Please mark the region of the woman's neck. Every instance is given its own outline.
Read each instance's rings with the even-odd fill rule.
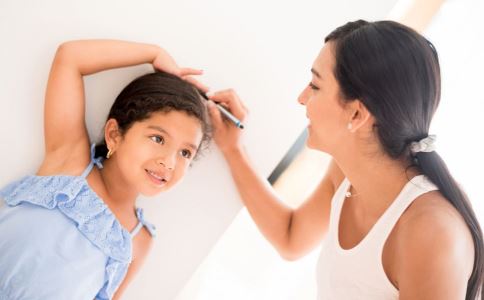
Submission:
[[[408,181],[415,176],[419,174],[414,168],[408,168],[406,163],[400,160],[395,160],[385,155],[379,154],[370,156],[353,152],[344,157],[335,158],[339,166],[352,185],[353,189],[353,194],[357,195],[358,207],[369,217],[379,217],[395,199]]]

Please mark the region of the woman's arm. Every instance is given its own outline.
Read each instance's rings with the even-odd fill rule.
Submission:
[[[249,212],[259,229],[284,258],[291,260],[301,257],[315,247],[321,240],[326,232],[329,218],[330,204],[335,188],[343,179],[342,173],[333,161],[326,175],[315,191],[303,205],[294,210],[283,204],[267,181],[260,176],[253,168],[243,147],[240,143],[241,130],[229,123],[223,121],[217,109],[211,105],[210,110],[212,117],[214,129],[214,139],[225,157],[240,195]],[[247,113],[243,105],[232,90],[215,93],[210,98],[227,106],[234,115],[243,121]]]

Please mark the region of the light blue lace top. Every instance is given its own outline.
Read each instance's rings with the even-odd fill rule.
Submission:
[[[124,229],[111,211],[89,186],[85,179],[95,164],[102,169],[102,158],[94,158],[94,144],[91,150],[91,162],[81,176],[27,176],[11,184],[0,190],[0,197],[7,204],[0,208],[0,299],[19,300],[45,300],[70,299],[74,300],[111,299],[125,276],[132,257],[132,238],[144,225],[154,237],[154,226],[144,220],[143,211],[138,207],[136,211],[139,223],[131,233]]]

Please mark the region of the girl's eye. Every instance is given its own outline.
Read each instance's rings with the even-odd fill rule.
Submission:
[[[188,159],[192,157],[192,153],[188,150],[185,149],[181,151],[181,154],[183,157]]]
[[[309,86],[312,90],[318,90],[320,89],[316,86],[311,82],[310,81]]]
[[[149,138],[154,142],[158,144],[164,144],[165,142],[164,138],[161,136],[153,136]]]

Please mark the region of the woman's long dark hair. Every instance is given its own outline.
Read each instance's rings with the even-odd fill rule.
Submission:
[[[325,38],[325,42],[332,42],[336,62],[334,74],[339,84],[343,101],[349,102],[358,99],[365,105],[375,118],[375,131],[385,152],[394,159],[407,159],[415,162],[417,168],[435,184],[443,195],[461,214],[472,234],[475,254],[473,270],[467,286],[466,299],[475,299],[482,289],[483,283],[483,238],[481,229],[467,196],[452,177],[446,165],[437,152],[420,152],[413,156],[409,149],[410,144],[428,136],[431,120],[440,100],[440,69],[436,50],[432,44],[413,29],[392,21],[368,22],[360,20],[354,22],[350,22],[336,29]]]
[[[157,112],[182,111],[198,119],[201,125],[203,135],[199,150],[205,148],[208,144],[211,138],[211,128],[207,109],[204,100],[196,88],[188,82],[183,80],[176,76],[160,71],[156,71],[141,76],[135,79],[124,88],[117,97],[110,110],[107,120],[112,119],[116,119],[120,132],[124,135],[135,122],[141,121],[150,117],[152,113]],[[95,156],[105,157],[108,151],[104,140],[96,146],[96,151]],[[199,156],[200,152],[198,150],[195,158]]]

